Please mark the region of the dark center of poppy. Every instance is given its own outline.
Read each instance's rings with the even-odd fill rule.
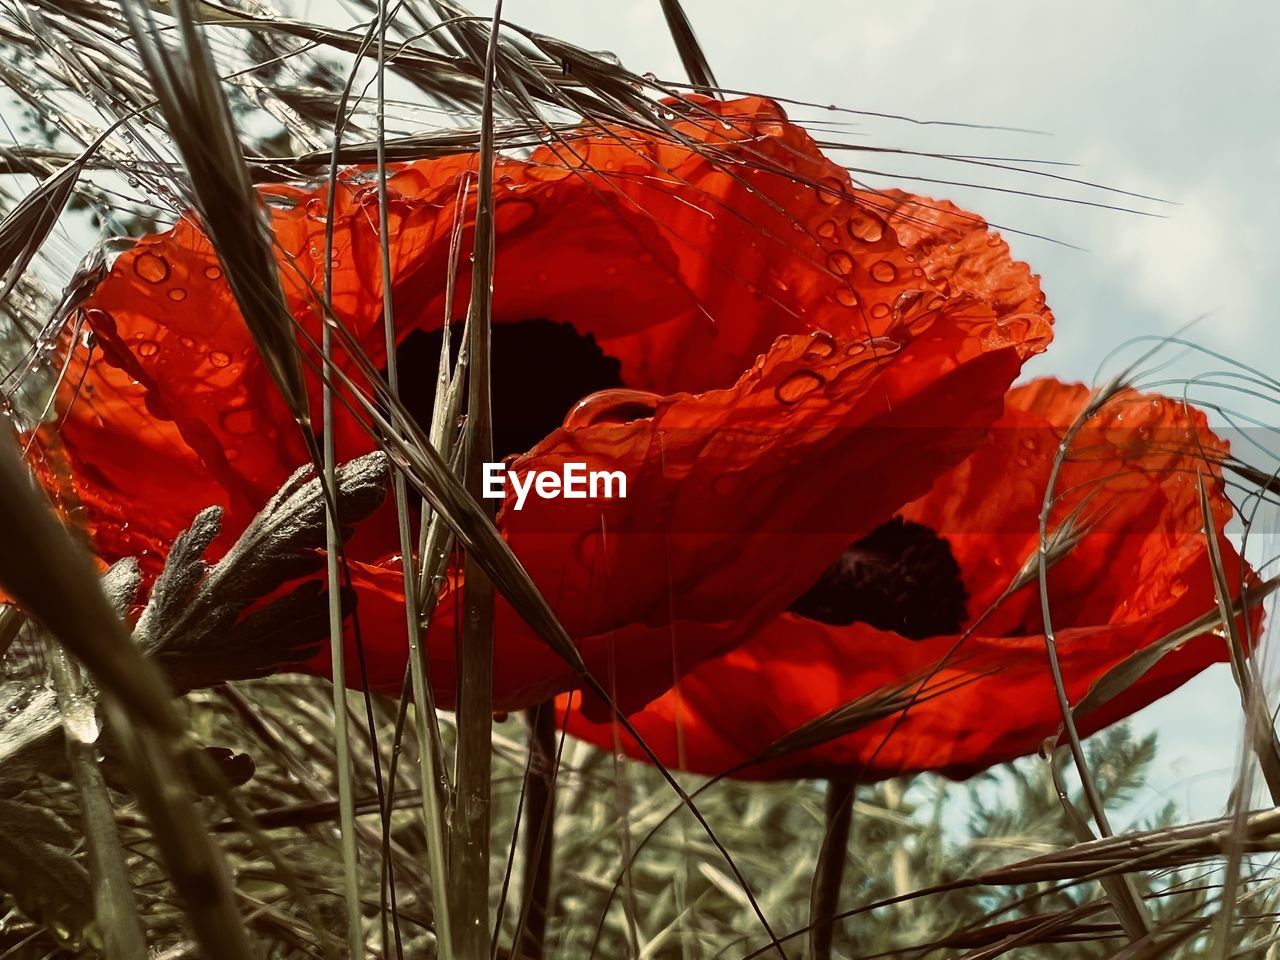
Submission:
[[[577,402],[595,391],[622,386],[620,361],[604,353],[591,334],[581,334],[569,325],[541,318],[514,323],[502,323],[493,325],[490,356],[494,459],[527,451],[558,427]],[[401,377],[401,400],[423,427],[430,423],[443,333],[412,332],[400,345],[396,354]],[[464,328],[457,322],[450,327],[451,354],[456,359]]]
[[[845,626],[859,621],[881,630],[891,630],[913,640],[960,632],[967,617],[967,595],[958,565],[947,541],[929,527],[896,517],[849,547],[789,609],[793,613],[828,624]]]

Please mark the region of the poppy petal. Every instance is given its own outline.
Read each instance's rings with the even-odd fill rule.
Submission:
[[[621,387],[653,398],[631,408],[627,422],[581,414],[514,461],[516,471],[556,467],[571,459],[628,475],[628,498],[615,501],[534,501],[518,512],[509,499],[499,519],[504,532],[589,658],[608,648],[636,658],[635,702],[666,689],[676,672],[668,644],[618,640],[688,622],[715,641],[681,640],[681,670],[778,614],[847,542],[883,522],[977,445],[1023,361],[1048,345],[1052,322],[1035,278],[977,216],[955,214],[945,247],[931,244],[905,198],[862,192],[775,103],[753,98],[727,103],[694,97],[666,133],[589,127],[521,158],[503,157],[496,164],[495,324],[542,320],[567,325],[619,363]],[[305,445],[253,347],[207,239],[185,217],[168,233],[144,239],[117,260],[83,314],[98,339],[79,394],[61,397],[61,449],[104,556],[171,540],[198,510],[214,502],[227,508],[226,541],[306,456]],[[351,170],[330,191],[277,187],[266,191],[288,300],[308,353],[322,326],[315,296],[332,270],[332,313],[375,366],[384,363],[377,195],[367,171]],[[475,154],[405,164],[389,177],[392,293],[399,342],[462,317],[466,305],[450,292],[466,289],[475,204]],[[496,692],[499,703],[565,688],[567,669],[539,645],[538,654],[511,656],[510,687]],[[366,522],[352,558],[375,566],[397,550],[386,515]],[[109,438],[129,436],[156,479],[153,502],[144,502]],[[357,417],[341,412],[334,429],[340,460],[366,452],[374,442]],[[499,645],[535,649],[530,631],[501,609]],[[361,386],[354,361],[339,357],[338,366]],[[557,377],[556,357],[529,356]],[[333,231],[332,259],[325,263],[325,235]],[[400,375],[432,379],[435,367]],[[318,413],[320,381],[309,382]]]
[[[971,594],[985,603],[971,608],[973,633],[965,637],[941,636],[917,642],[863,624],[831,625],[788,613],[777,618],[735,649],[683,676],[674,689],[630,719],[664,762],[711,775],[733,770],[761,755],[774,741],[836,708],[908,684],[920,701],[850,734],[740,771],[745,777],[840,776],[874,779],[925,770],[961,777],[1035,750],[1058,731],[1061,719],[1047,661],[1037,587],[1030,583],[1006,602],[1014,612],[981,616],[1038,548],[1037,517],[1058,443],[1090,399],[1084,387],[1041,381],[1011,391],[1008,407],[988,442],[902,513],[916,522],[929,523],[951,542]],[[1051,522],[1089,517],[1074,548],[1050,567],[1048,585],[1059,656],[1070,702],[1077,703],[1109,669],[1215,608],[1196,482],[1199,472],[1209,479],[1220,550],[1232,582],[1248,582],[1253,576],[1222,532],[1231,510],[1219,486],[1216,462],[1227,446],[1209,432],[1202,413],[1161,398],[1123,390],[1076,435],[1063,465]],[[1209,634],[1188,641],[1159,660],[1146,675],[1080,723],[1085,734],[1130,714],[1228,655],[1223,638]],[[604,746],[613,746],[616,731],[575,711],[569,721],[570,732]],[[623,748],[639,756],[635,743],[620,735]]]

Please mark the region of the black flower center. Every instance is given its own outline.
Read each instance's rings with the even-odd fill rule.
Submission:
[[[526,452],[555,429],[578,401],[598,390],[622,386],[620,361],[604,353],[591,334],[582,335],[571,326],[541,318],[493,325],[491,347],[491,376],[494,458]],[[430,423],[443,333],[412,332],[399,346],[396,353],[401,382],[401,400],[423,427]],[[451,351],[456,360],[464,326],[457,322],[450,327]]]
[[[848,625],[858,621],[882,630],[891,630],[913,640],[960,632],[967,617],[967,597],[960,570],[947,541],[928,527],[896,517],[846,549],[839,559],[789,608],[791,612],[831,625]]]

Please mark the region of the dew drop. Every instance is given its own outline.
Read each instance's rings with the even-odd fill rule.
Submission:
[[[308,219],[319,222],[324,222],[327,218],[329,205],[327,199],[317,197],[313,197],[306,202],[305,209],[305,214]]]
[[[851,255],[847,252],[843,250],[836,250],[829,255],[827,259],[827,263],[830,270],[837,275],[844,276],[848,275],[852,270],[854,265],[854,261]]]
[[[221,278],[223,274],[222,270],[219,266],[211,265],[204,268],[204,276],[210,280],[217,280]]]
[[[886,316],[890,313],[890,307],[884,303],[877,303],[871,307],[870,312],[873,317],[878,318],[882,318]]]
[[[798,370],[785,378],[775,389],[775,394],[778,400],[785,404],[793,404],[799,401],[823,385],[826,380],[819,374],[810,370]]]
[[[187,289],[180,287],[175,287],[167,290],[167,298],[174,302],[183,302],[187,297]]]
[[[160,255],[144,252],[136,257],[133,262],[133,269],[136,275],[145,281],[152,284],[161,283],[170,276],[170,267],[166,259]]]
[[[826,220],[818,225],[816,232],[818,236],[824,239],[830,239],[837,236],[838,230],[837,226],[834,220]]]
[[[838,288],[835,292],[834,296],[838,303],[846,307],[856,307],[859,301],[857,297],[852,289],[846,287],[844,288]]]
[[[231,361],[230,355],[222,351],[211,351],[209,354],[209,360],[212,365],[219,368],[225,368]]]
[[[820,202],[829,205],[834,205],[839,203],[844,199],[845,185],[839,178],[833,177],[823,178],[822,184],[817,189],[817,196]]]
[[[801,358],[807,360],[820,360],[831,356],[836,351],[836,340],[831,334],[825,331],[819,330],[813,332],[810,337],[810,343]]]
[[[147,340],[139,345],[138,350],[139,355],[143,357],[154,357],[159,351],[159,346],[154,340]]]
[[[919,290],[906,290],[899,294],[894,303],[892,309],[895,320],[900,323],[904,323],[906,316],[916,308],[925,291]],[[927,330],[928,323],[925,327]]]
[[[867,342],[868,346],[874,351],[877,356],[881,357],[895,354],[902,349],[902,343],[890,337],[872,337]]]
[[[877,216],[864,210],[858,209],[852,212],[846,226],[847,231],[853,239],[869,243],[875,243],[883,238],[885,225],[883,220]]]
[[[890,283],[897,279],[897,269],[892,263],[887,260],[880,260],[871,267],[870,272],[873,279],[880,283]]]

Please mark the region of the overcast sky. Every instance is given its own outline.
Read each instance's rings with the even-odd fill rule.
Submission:
[[[1036,130],[1037,135],[865,120],[844,132],[874,145],[1070,162],[1081,166],[1055,172],[1173,201],[1152,203],[967,166],[878,161],[886,173],[913,173],[1139,207],[1160,217],[1140,216],[967,188],[927,185],[885,176],[876,180],[953,198],[995,222],[1062,242],[1010,236],[1015,252],[1039,272],[1058,321],[1056,343],[1027,371],[1092,381],[1103,356],[1133,335],[1173,333],[1203,315],[1192,336],[1280,377],[1275,300],[1280,284],[1280,260],[1273,237],[1280,218],[1279,64],[1280,3],[1244,0],[1116,3],[1091,0],[1062,3],[998,0],[866,2],[859,0],[683,0],[721,85],[854,109]],[[1142,724],[1160,726],[1165,753],[1146,801],[1154,808],[1165,794],[1208,816],[1222,800],[1236,747],[1237,696],[1225,669],[1216,669],[1142,715]],[[630,68],[668,78],[682,75],[656,0],[506,0],[505,17],[525,26],[619,55]],[[792,117],[830,123],[835,114],[791,106]],[[1271,406],[1254,404],[1249,409],[1269,423],[1280,422]],[[1181,367],[1188,374],[1222,365],[1203,359]],[[864,155],[845,154],[844,163],[870,166]]]

